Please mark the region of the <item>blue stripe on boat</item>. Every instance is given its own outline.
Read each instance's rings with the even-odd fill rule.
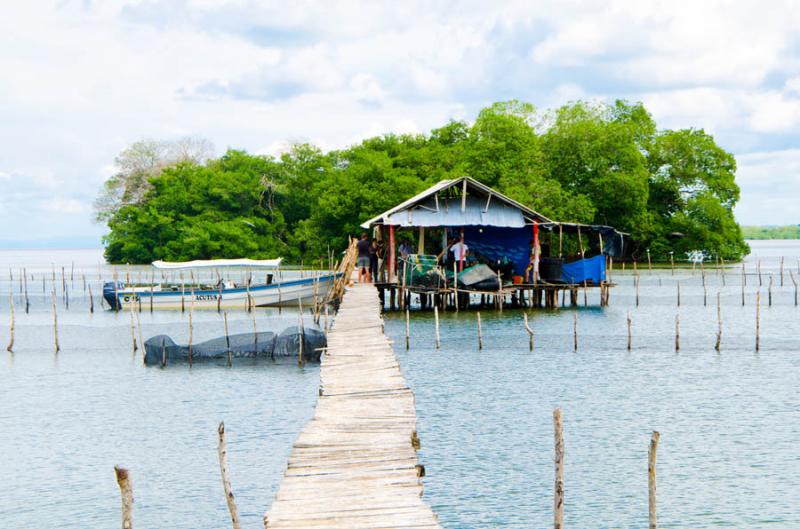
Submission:
[[[311,284],[315,282],[330,282],[342,276],[342,272],[331,275],[323,276],[315,278],[307,278],[263,285],[252,286],[249,290],[250,293],[275,289],[280,287],[295,286]],[[121,299],[126,295],[136,294],[140,297],[144,297],[173,296],[182,294],[180,290],[160,291],[155,291],[151,292],[147,291],[131,292],[123,289],[117,291],[118,298]],[[193,295],[215,294],[219,295],[220,289],[212,290],[194,290]],[[223,289],[221,293],[244,293],[248,292],[248,288],[235,288],[231,289]],[[192,295],[192,291],[185,288],[183,292],[184,295]]]

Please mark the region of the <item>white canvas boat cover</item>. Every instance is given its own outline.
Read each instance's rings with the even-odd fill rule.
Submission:
[[[267,260],[255,260],[243,258],[241,259],[226,259],[198,260],[182,262],[168,262],[159,260],[152,263],[155,268],[162,269],[169,269],[210,268],[237,267],[266,268],[276,268],[280,266],[282,258],[271,259]]]

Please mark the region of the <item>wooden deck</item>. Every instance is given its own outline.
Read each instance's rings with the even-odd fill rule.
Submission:
[[[322,359],[320,393],[314,417],[306,425],[293,446],[285,476],[272,505],[264,518],[264,528],[339,528],[356,529],[389,528],[439,528],[437,518],[428,505],[423,502],[421,476],[425,473],[415,457],[418,446],[414,397],[401,372],[390,342],[383,333],[378,293],[374,285],[356,285],[346,293],[328,338],[328,349]]]

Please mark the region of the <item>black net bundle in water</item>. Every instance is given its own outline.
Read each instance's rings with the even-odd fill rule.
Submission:
[[[285,358],[298,359],[300,340],[303,337],[303,357],[305,362],[319,362],[322,350],[327,344],[324,332],[316,328],[305,328],[301,329],[297,326],[290,326],[278,335],[273,332],[245,333],[217,338],[192,345],[192,362],[217,361],[227,361],[229,350],[231,359],[243,358],[260,359],[280,359]],[[146,365],[156,365],[189,362],[189,346],[176,344],[168,335],[155,335],[144,342],[145,356],[144,361]]]

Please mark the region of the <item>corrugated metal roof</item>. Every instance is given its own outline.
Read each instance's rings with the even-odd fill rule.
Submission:
[[[407,227],[466,226],[490,226],[516,228],[525,227],[525,218],[520,210],[500,201],[489,201],[488,208],[485,200],[468,196],[466,202],[464,210],[461,209],[461,199],[439,199],[437,211],[435,201],[430,198],[410,208],[401,210],[383,217],[385,224]]]
[[[376,224],[399,224],[403,226],[451,226],[474,225],[491,225],[507,227],[519,227],[518,223],[520,218],[524,227],[526,218],[542,222],[553,222],[542,215],[469,177],[462,177],[457,179],[441,181],[413,197],[362,224],[362,228],[368,228]],[[463,217],[454,216],[454,208],[448,206],[448,211],[442,216],[444,198],[439,200],[439,210],[436,210],[435,198],[438,193],[450,187],[461,187],[467,185],[467,201],[470,205],[465,209],[473,211],[461,213],[461,204],[459,198],[456,210]],[[430,213],[436,212],[435,216],[419,215],[419,210],[426,211]],[[437,224],[421,224],[420,222],[433,222],[438,218]],[[407,215],[401,223],[401,213]],[[491,196],[487,206],[486,199]],[[415,220],[409,220],[408,214]],[[477,209],[473,201],[478,203]],[[511,209],[518,213],[510,213]],[[499,210],[496,206],[502,206]]]

